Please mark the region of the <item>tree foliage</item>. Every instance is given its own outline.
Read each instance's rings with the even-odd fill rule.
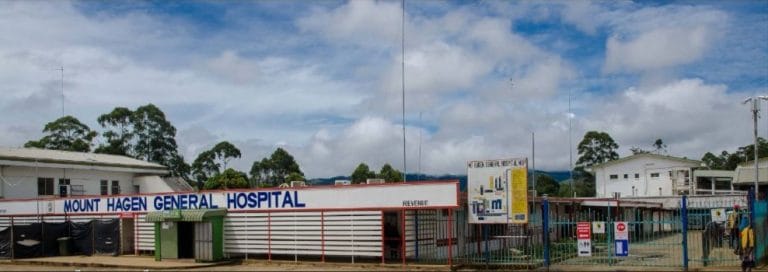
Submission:
[[[69,151],[85,152],[89,152],[91,147],[92,142],[97,133],[93,131],[86,125],[80,122],[77,118],[68,115],[60,118],[52,122],[47,123],[44,127],[43,132],[47,134],[37,141],[29,141],[23,146],[28,147]]]
[[[403,173],[398,170],[393,168],[390,164],[386,163],[381,169],[379,172],[378,177],[384,179],[386,183],[402,182],[403,180]]]
[[[132,141],[134,137],[133,128],[133,113],[130,109],[123,107],[116,107],[109,113],[104,114],[98,117],[97,121],[102,127],[106,129],[102,134],[106,142],[96,148],[95,153],[99,153],[128,156],[133,156],[134,143]]]
[[[173,159],[177,152],[177,144],[175,139],[176,129],[166,118],[164,113],[152,103],[138,108],[133,113],[133,126],[136,143],[134,147],[134,155],[147,161],[167,165],[170,160]]]
[[[590,131],[584,135],[584,137],[577,147],[579,157],[575,165],[579,166],[586,167],[617,159],[619,158],[618,153],[615,151],[620,147],[615,142],[610,135],[604,132]]]
[[[754,153],[755,151],[754,144],[739,147],[735,152],[731,153],[725,150],[716,155],[710,152],[705,153],[701,159],[704,164],[711,169],[724,170],[733,170],[741,163],[754,160]],[[758,156],[761,158],[768,156],[768,141],[761,137],[758,140]]]
[[[371,171],[370,170],[368,165],[364,163],[360,163],[355,169],[351,175],[351,180],[352,184],[357,184],[366,183],[367,179],[370,178],[375,178],[376,176],[375,172]]]
[[[295,174],[303,178],[304,174],[292,155],[282,148],[277,148],[270,156],[269,158],[264,158],[260,161],[255,161],[252,165],[250,173],[252,182],[259,186],[266,185],[276,186],[290,180],[287,180],[287,176]]]
[[[609,161],[618,159],[619,157],[616,151],[619,147],[609,134],[605,132],[588,131],[578,146],[578,151],[579,157],[573,170],[573,178],[574,188],[570,188],[570,181],[567,187],[560,185],[560,193],[570,193],[569,197],[572,196],[574,189],[577,196],[582,197],[595,196],[595,179],[593,175],[586,170],[586,168]]]
[[[221,173],[215,175],[210,178],[205,182],[204,189],[208,190],[215,189],[249,188],[247,175],[245,173],[237,171],[231,168],[229,168]]]
[[[560,184],[554,179],[550,175],[540,174],[536,176],[536,189],[537,195],[542,196],[540,195],[546,194],[550,196],[554,196],[558,195]]]

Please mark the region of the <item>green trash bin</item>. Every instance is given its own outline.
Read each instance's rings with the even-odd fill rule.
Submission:
[[[59,237],[61,238],[57,238],[57,239],[59,246],[59,255],[62,256],[69,256],[70,254],[70,244],[71,238],[69,237]]]

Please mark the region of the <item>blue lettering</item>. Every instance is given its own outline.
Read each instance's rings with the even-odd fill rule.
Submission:
[[[237,195],[232,193],[227,193],[227,208],[230,209],[235,209],[237,206],[237,202],[236,204],[237,199]],[[204,194],[202,197],[204,198]]]
[[[189,195],[189,204],[190,208],[196,209],[198,208],[198,204],[197,202],[198,200],[197,195],[191,194],[193,195]]]
[[[93,211],[98,212],[99,210],[99,203],[101,199],[91,199],[93,200],[89,201],[91,205],[90,211]]]
[[[271,193],[273,197],[271,198],[274,199],[274,206],[276,208],[278,207],[279,197],[281,193],[281,191],[276,191]],[[270,200],[269,205],[270,209],[272,207],[272,203],[273,201]]]
[[[247,204],[247,197],[245,194],[241,193],[237,193],[237,208],[240,209],[244,208]]]
[[[283,208],[287,205],[289,205],[292,207],[294,207],[293,202],[291,196],[291,194],[286,191],[284,194],[283,202],[281,207]]]
[[[257,205],[257,196],[255,193],[251,192],[252,193],[248,193],[248,207],[251,208],[255,208]]]
[[[72,207],[71,200],[65,200],[64,203],[64,211],[65,213],[72,212]]]
[[[115,199],[110,198],[108,199],[107,200],[107,211],[115,211]]]
[[[155,210],[163,210],[163,200],[161,196],[155,196],[154,201],[154,206]]]
[[[219,206],[214,203],[212,196],[212,194],[209,194],[208,196],[210,204],[210,208],[213,209],[219,208]]]
[[[293,191],[294,195],[293,199],[295,204],[295,207],[304,207],[306,206],[305,203],[303,203],[299,202],[298,193],[298,191]]]
[[[258,202],[257,207],[261,208],[263,202],[268,201],[269,197],[269,193],[267,192],[258,192]]]
[[[188,209],[187,204],[188,203],[187,201],[188,195],[180,195],[178,196],[179,200],[179,209]]]
[[[201,209],[207,209],[209,206],[207,199],[205,195],[201,195],[201,197],[199,207]]]

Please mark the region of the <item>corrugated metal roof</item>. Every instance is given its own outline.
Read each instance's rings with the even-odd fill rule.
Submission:
[[[92,153],[52,150],[32,148],[0,148],[0,160],[18,161],[27,162],[54,163],[69,164],[88,165],[105,166],[122,167],[146,169],[157,170],[168,170],[165,166],[136,159],[124,156]]]
[[[755,178],[755,170],[754,166],[750,167],[744,167],[740,166],[736,168],[734,176],[733,184],[754,184]],[[764,184],[768,183],[768,167],[759,167],[759,184]]]
[[[701,165],[701,161],[696,160],[692,160],[685,158],[681,158],[672,156],[664,155],[649,153],[640,153],[615,160],[602,163],[591,166],[591,168],[599,168],[604,167],[610,165],[616,164],[635,159],[643,157],[648,157],[656,159],[675,161],[682,163],[687,164],[692,167],[697,167]]]
[[[184,179],[180,177],[166,177],[161,179],[175,192],[191,192],[196,190]]]

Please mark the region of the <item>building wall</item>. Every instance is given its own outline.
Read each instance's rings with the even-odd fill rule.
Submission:
[[[596,197],[612,197],[615,192],[619,192],[622,197],[633,196],[668,196],[673,195],[672,181],[669,172],[675,170],[687,170],[690,176],[691,169],[689,165],[671,160],[666,160],[649,157],[640,157],[620,163],[608,165],[604,167],[595,168],[596,188]],[[617,179],[611,179],[611,175],[617,175]],[[650,177],[654,174],[658,174],[658,177]],[[637,173],[638,178],[634,178]],[[626,173],[627,178],[623,177]],[[658,192],[661,187],[661,193]]]
[[[130,194],[134,193],[133,182],[134,174],[130,173],[88,170],[50,168],[42,168],[15,166],[2,166],[2,177],[4,181],[0,182],[1,192],[0,196],[7,199],[22,198],[38,198],[37,177],[50,178],[54,178],[54,195],[58,195],[59,191],[59,179],[65,178],[70,179],[71,185],[82,185],[85,191],[84,195],[99,195],[101,191],[100,180],[108,180],[109,189],[111,194],[111,184],[114,179],[119,181],[121,194]]]
[[[137,176],[133,179],[134,185],[138,185],[140,191],[134,193],[147,193],[166,192],[170,192],[175,191],[167,185],[159,176],[153,175],[148,176]]]

